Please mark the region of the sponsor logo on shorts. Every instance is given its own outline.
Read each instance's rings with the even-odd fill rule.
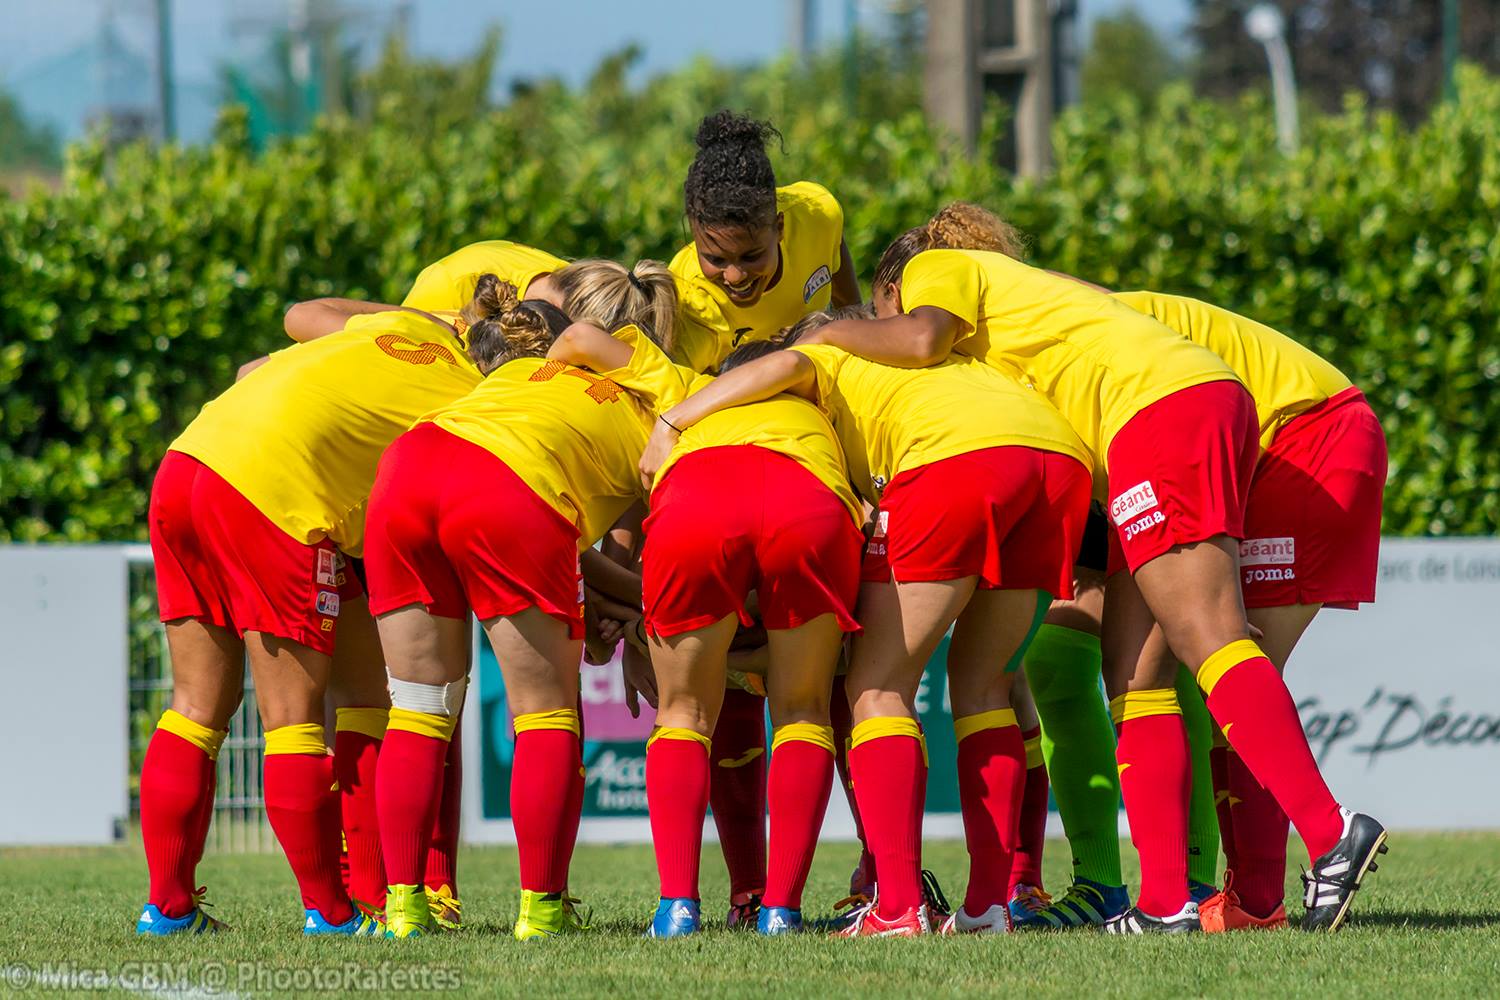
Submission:
[[[1163,512],[1158,510],[1141,517],[1124,528],[1122,532],[1124,541],[1128,541],[1144,531],[1157,525],[1164,523],[1166,519]]]
[[[337,582],[337,562],[336,553],[329,549],[321,549],[317,551],[316,584],[323,586],[334,586]]]
[[[316,602],[316,609],[317,613],[331,617],[338,617],[340,610],[340,598],[337,592],[326,590],[318,591]]]
[[[1122,492],[1113,498],[1110,504],[1110,515],[1117,527],[1123,527],[1128,522],[1149,510],[1158,507],[1158,500],[1150,480],[1142,482]]]
[[[827,264],[818,268],[808,279],[804,286],[804,303],[809,302],[818,291],[831,282],[831,273]]]
[[[1242,566],[1279,565],[1292,565],[1295,561],[1295,537],[1271,537],[1246,539],[1240,543],[1240,562]]]
[[[1285,567],[1247,568],[1243,570],[1243,585],[1250,585],[1255,583],[1287,581],[1295,580],[1294,568],[1290,566]]]

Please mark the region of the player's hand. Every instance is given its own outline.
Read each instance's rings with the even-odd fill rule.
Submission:
[[[653,709],[657,708],[658,698],[654,673],[649,656],[640,650],[632,643],[627,643],[622,657],[622,673],[625,689],[627,707],[633,718],[639,718],[640,714],[639,700],[642,695]]]
[[[678,433],[658,417],[639,463],[643,484],[648,493],[652,488],[657,472],[666,461],[679,439]]]
[[[618,642],[618,637],[613,640],[607,640],[602,630],[603,621],[599,617],[594,604],[586,601],[584,605],[584,622],[585,626],[584,649],[584,660],[591,665],[603,665],[608,663],[612,657],[614,649]]]

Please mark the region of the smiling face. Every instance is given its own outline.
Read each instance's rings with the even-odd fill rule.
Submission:
[[[779,280],[782,262],[779,246],[783,228],[783,216],[778,212],[774,225],[752,228],[737,226],[720,226],[692,224],[699,264],[704,276],[724,290],[733,304],[740,307],[753,306],[765,291]]]

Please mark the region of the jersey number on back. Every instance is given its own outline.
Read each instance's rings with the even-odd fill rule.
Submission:
[[[590,384],[585,394],[597,403],[614,402],[624,391],[621,386],[611,380],[560,361],[553,360],[547,362],[530,376],[528,382],[547,382],[562,374],[581,379]]]
[[[453,354],[446,346],[431,342],[423,342],[419,344],[395,334],[385,334],[375,338],[375,343],[381,351],[398,360],[412,365],[429,365],[440,359],[450,365],[458,364]]]

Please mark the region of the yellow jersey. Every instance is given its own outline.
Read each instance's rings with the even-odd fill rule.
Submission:
[[[469,393],[482,379],[451,327],[407,311],[389,311],[352,317],[342,331],[273,353],[269,360],[207,405],[170,447],[200,460],[237,490],[273,523],[303,544],[327,538],[353,557],[362,553],[366,507],[380,457],[386,447],[423,413]]]
[[[1211,352],[1180,337],[1160,323],[1079,282],[1025,264],[997,252],[932,249],[915,256],[902,271],[901,300],[907,313],[923,305],[943,308],[964,323],[952,349],[982,359],[1042,393],[1066,419],[1095,458],[1095,487],[1105,484],[1109,446],[1122,426],[1139,411],[1176,391],[1218,380],[1238,380],[1228,365]]]
[[[1068,455],[1092,470],[1095,461],[1068,423],[1045,398],[977,359],[955,354],[937,365],[920,369],[897,368],[862,359],[829,344],[792,347],[815,365],[819,403],[830,417],[843,448],[854,484],[868,502],[876,505],[885,486],[900,473],[965,453],[1001,446],[1021,446]]]
[[[1297,415],[1353,386],[1350,380],[1324,358],[1284,334],[1248,318],[1195,299],[1148,291],[1115,293],[1114,299],[1154,318],[1183,337],[1210,350],[1224,360],[1248,388],[1256,404],[1261,449],[1268,447],[1281,427]]]
[[[669,265],[677,284],[679,317],[672,355],[675,361],[697,372],[716,371],[723,359],[742,343],[766,340],[811,312],[829,307],[832,277],[840,269],[843,234],[843,209],[826,187],[804,181],[777,188],[777,206],[784,220],[780,244],[781,276],[751,307],[737,307],[720,286],[703,275],[695,242],[681,248]]]
[[[478,279],[483,273],[491,273],[516,287],[519,297],[524,298],[531,282],[537,277],[562,269],[567,262],[551,254],[514,242],[496,240],[473,243],[423,268],[401,305],[433,313],[456,313],[473,298]]]
[[[862,522],[861,509],[850,484],[843,451],[826,416],[815,405],[799,397],[781,394],[767,400],[723,409],[704,418],[681,434],[676,446],[656,473],[655,484],[662,483],[671,467],[690,453],[713,447],[747,445],[760,447],[788,456],[810,472],[842,501],[857,526]],[[659,347],[630,327],[614,336],[632,345],[634,352],[628,365],[604,374],[648,401],[657,415],[713,382],[713,378],[673,363]]]
[[[638,465],[655,415],[635,396],[610,379],[560,361],[525,357],[499,366],[470,393],[421,418],[494,454],[539,496],[579,530],[579,551],[593,545],[636,500],[643,496]]]

